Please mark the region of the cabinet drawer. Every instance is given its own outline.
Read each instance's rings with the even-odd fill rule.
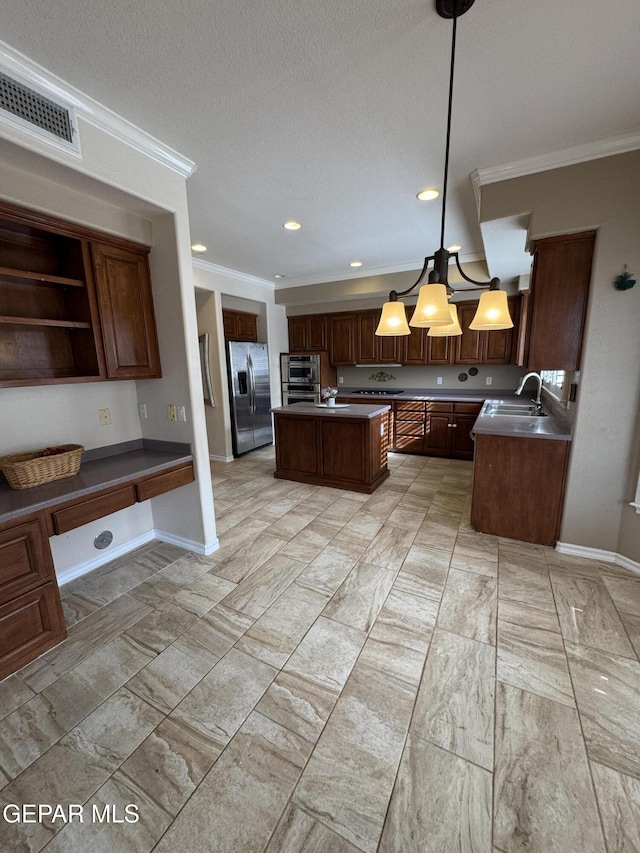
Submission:
[[[189,464],[163,473],[137,484],[136,487],[137,501],[144,501],[192,482],[195,480],[193,464]]]
[[[51,581],[15,599],[0,607],[0,679],[13,672],[62,640],[66,634],[57,584]]]
[[[477,403],[461,403],[459,402],[454,404],[454,410],[456,413],[473,414],[479,414],[483,404]]]
[[[424,410],[416,411],[410,411],[400,410],[396,412],[396,419],[403,421],[413,421],[424,422],[426,418],[425,412]]]
[[[422,401],[404,401],[400,402],[395,403],[396,410],[398,414],[402,413],[411,412],[419,412],[424,413],[425,407],[425,403]]]
[[[420,436],[423,436],[425,432],[425,426],[424,421],[412,421],[396,420],[396,424],[395,427],[397,435]]]
[[[394,446],[397,451],[404,452],[424,453],[424,437],[416,437],[400,435],[396,434]]]
[[[29,590],[42,584],[48,580],[55,578],[55,572],[49,549],[46,529],[41,518],[38,517],[16,523],[0,532],[0,603],[4,603]]]
[[[109,492],[95,498],[78,503],[52,513],[53,526],[56,534],[62,534],[90,522],[135,504],[136,500],[135,490],[133,484]]]
[[[429,402],[426,404],[428,412],[451,413],[453,412],[453,403],[439,402]]]

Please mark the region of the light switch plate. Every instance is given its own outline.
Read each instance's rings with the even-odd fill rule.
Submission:
[[[187,418],[186,417],[186,406],[177,406],[177,418],[178,422],[186,423]]]
[[[148,417],[146,404],[144,403],[139,403],[138,405],[139,411],[139,415],[141,419],[147,419]]]

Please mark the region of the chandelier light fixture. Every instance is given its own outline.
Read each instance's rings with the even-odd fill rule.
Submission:
[[[462,269],[457,251],[450,251],[444,247],[449,161],[457,21],[473,4],[475,0],[436,0],[436,11],[442,17],[453,21],[446,139],[440,239],[440,248],[426,258],[421,272],[417,280],[412,286],[401,292],[391,291],[387,302],[383,306],[381,317],[375,334],[379,336],[410,335],[410,327],[429,328],[428,336],[462,335],[455,306],[448,301],[456,290],[448,281],[449,262],[454,262],[462,279],[476,289],[485,291],[480,298],[475,316],[470,325],[471,330],[495,330],[512,328],[513,322],[509,312],[506,293],[499,288],[500,280],[494,277],[488,282],[481,282],[470,278]],[[399,299],[413,291],[424,279],[430,264],[432,268],[428,276],[428,283],[420,287],[418,301],[411,320],[407,323],[404,303]]]

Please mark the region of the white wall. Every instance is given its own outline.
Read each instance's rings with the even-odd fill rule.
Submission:
[[[215,459],[232,460],[231,424],[222,315],[222,306],[257,313],[259,337],[268,344],[270,367],[270,384],[272,407],[280,406],[281,400],[279,354],[288,349],[288,326],[284,307],[275,304],[273,286],[269,283],[261,283],[248,277],[237,277],[226,274],[214,266],[200,260],[193,263],[193,280],[198,293],[198,333],[210,333],[210,365],[216,403],[215,408],[205,407],[210,456]]]
[[[114,533],[114,544],[99,555],[106,562],[116,550],[158,531],[166,538],[207,553],[217,547],[200,375],[185,177],[170,167],[79,118],[81,159],[0,122],[0,198],[153,246],[150,259],[163,374],[163,379],[134,382],[109,382],[2,389],[0,395],[3,426],[0,432],[0,452],[38,447],[44,443],[76,441],[90,448],[143,437],[184,441],[192,445],[197,482],[103,520]],[[98,553],[93,547],[94,529],[90,524],[52,541],[57,571],[66,573],[95,560]],[[188,424],[169,424],[165,414],[168,402],[183,403],[188,409]],[[107,407],[111,409],[112,427],[100,427],[96,410]],[[137,413],[138,401],[146,401],[150,418],[142,424]]]
[[[640,207],[640,152],[635,152],[483,186],[481,202],[481,221],[491,220],[531,210],[530,231],[531,239],[595,228],[597,234],[588,309],[579,394],[561,534],[563,542],[618,553],[640,563],[640,519],[627,504],[633,498],[638,462],[638,415],[640,403],[640,285],[623,293],[614,289],[613,280],[627,263],[630,271],[640,275]]]

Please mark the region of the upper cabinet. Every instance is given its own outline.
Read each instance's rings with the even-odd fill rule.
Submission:
[[[148,262],[148,253],[103,243],[91,243],[91,251],[94,264],[95,279],[103,337],[108,379],[120,379],[155,378],[160,376],[160,364]]]
[[[327,315],[305,315],[288,318],[289,336],[289,351],[294,353],[327,351],[328,346]]]
[[[532,244],[533,262],[527,318],[519,348],[519,363],[531,370],[553,369],[571,371],[579,369],[583,334],[591,274],[592,260],[596,231],[590,231],[542,239]]]
[[[332,365],[356,365],[356,345],[357,327],[355,314],[340,314],[328,314],[329,328],[329,360]]]
[[[515,326],[511,329],[488,331],[474,331],[469,328],[475,314],[477,306],[477,301],[458,304],[458,315],[463,334],[457,338],[454,359],[454,364],[509,364],[515,362],[515,348],[514,343],[517,339],[520,320],[521,302],[521,296],[510,296],[508,300],[509,310]]]
[[[223,309],[223,323],[225,339],[230,340],[249,341],[258,342],[257,319],[257,315],[246,312]]]
[[[161,376],[146,248],[8,204],[0,203],[0,386],[49,384],[117,379],[148,378]]]
[[[380,319],[380,310],[356,312],[355,317],[356,328],[355,333],[356,350],[355,355],[355,364],[370,364],[399,363],[402,343],[399,337],[381,337],[374,335]]]

